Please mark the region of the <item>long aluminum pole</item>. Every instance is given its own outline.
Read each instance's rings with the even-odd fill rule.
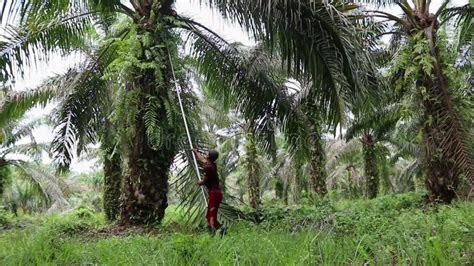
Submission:
[[[197,161],[195,154],[194,154],[192,141],[190,133],[188,126],[187,119],[184,110],[180,93],[180,90],[178,86],[175,74],[171,56],[169,50],[168,48],[167,50],[171,68],[174,82],[177,93],[179,103],[183,120],[188,140],[190,147],[192,151],[192,155],[195,169],[197,177],[201,182],[201,178]],[[206,206],[208,205],[206,195],[203,187],[201,187],[201,190]]]

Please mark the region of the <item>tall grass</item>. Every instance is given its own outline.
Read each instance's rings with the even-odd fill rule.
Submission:
[[[327,202],[313,206],[294,206],[290,208],[271,208],[264,213],[265,220],[259,226],[243,221],[230,225],[228,235],[211,237],[206,233],[183,230],[174,232],[168,228],[158,228],[163,234],[135,234],[119,237],[95,238],[93,232],[104,225],[102,217],[81,209],[64,217],[52,216],[43,224],[30,226],[25,229],[10,230],[0,234],[0,265],[45,264],[69,265],[74,264],[125,265],[294,265],[312,265],[317,264],[330,265],[365,264],[376,265],[399,264],[422,265],[468,265],[474,263],[474,203],[462,202],[450,206],[422,209],[416,195],[404,195],[370,201],[340,202],[333,205]]]

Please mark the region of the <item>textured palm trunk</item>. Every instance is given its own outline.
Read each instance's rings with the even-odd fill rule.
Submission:
[[[309,146],[310,153],[309,168],[309,193],[312,198],[316,198],[316,195],[321,196],[325,196],[327,193],[326,181],[327,177],[327,173],[325,168],[326,164],[326,157],[322,135],[322,122],[321,115],[317,112],[320,110],[319,106],[311,102],[307,102],[302,105],[302,109],[305,114],[308,121],[311,134],[308,139],[310,141]]]
[[[446,154],[442,152],[442,142],[447,130],[443,124],[444,124],[437,115],[437,111],[436,110],[439,103],[429,100],[425,100],[423,103],[425,110],[425,121],[431,120],[433,124],[425,123],[423,128],[424,158],[424,164],[426,171],[426,186],[429,192],[429,202],[440,201],[450,203],[456,196],[455,192],[459,183],[458,177],[459,173],[456,169],[455,165]]]
[[[435,58],[433,74],[434,77],[428,76],[423,77],[417,84],[420,89],[426,88],[426,96],[422,98],[422,103],[425,111],[424,116],[423,136],[424,152],[424,163],[427,177],[425,183],[429,193],[428,197],[430,202],[439,201],[450,203],[456,196],[455,192],[459,182],[458,175],[460,174],[452,159],[452,151],[443,150],[443,140],[451,130],[458,130],[460,127],[456,113],[452,107],[453,103],[447,87],[447,82],[442,71],[442,68],[435,45],[436,41],[434,35],[435,33],[433,28],[429,28],[425,30],[425,36],[432,47],[431,51],[431,55]],[[442,118],[444,112],[448,115]],[[453,126],[458,128],[451,128]]]
[[[283,189],[282,194],[283,201],[285,205],[288,205],[289,191],[289,185],[287,180],[283,185]]]
[[[129,162],[128,164],[129,172],[125,177],[122,193],[121,219],[123,223],[134,224],[152,224],[159,223],[164,217],[166,207],[168,206],[167,198],[168,186],[168,173],[172,160],[173,156],[164,152],[158,152],[150,148],[146,138],[143,121],[138,121],[136,127],[137,132],[133,142],[135,146],[129,156]]]
[[[322,196],[326,196],[327,192],[326,182],[327,174],[325,166],[326,162],[326,158],[322,138],[321,140],[321,135],[318,131],[318,133],[313,135],[311,141],[311,156],[309,172],[310,180],[310,192],[313,197],[317,195]]]
[[[2,158],[0,158],[0,198],[3,194],[3,192],[7,183],[9,179],[9,170],[7,167],[7,161]]]
[[[168,186],[168,173],[174,157],[176,153],[175,147],[171,145],[163,145],[160,150],[155,150],[150,146],[150,142],[147,137],[144,116],[144,109],[142,108],[136,119],[134,127],[134,135],[128,157],[128,173],[124,179],[122,193],[121,220],[126,223],[137,224],[153,224],[158,223],[163,219],[166,207],[168,206],[167,198]],[[167,91],[158,91],[153,85],[155,82],[154,70],[146,70],[137,82],[138,88],[140,88],[140,106],[145,106],[147,101],[146,97],[150,95],[159,96]],[[163,109],[157,121],[165,121],[166,112]]]
[[[120,200],[121,186],[122,176],[121,157],[116,153],[111,155],[108,151],[104,157],[104,182],[103,201],[103,205],[105,214],[108,221],[114,221],[119,217]]]
[[[139,30],[140,34],[148,32],[152,37],[152,44],[141,40],[142,56],[139,61],[153,65],[158,63],[162,64],[159,70],[152,67],[145,69],[137,68],[132,88],[139,91],[139,103],[140,109],[133,126],[134,135],[131,141],[131,145],[128,156],[128,172],[124,178],[121,199],[121,222],[127,224],[144,224],[148,225],[159,223],[163,219],[168,203],[167,199],[168,187],[168,173],[177,150],[175,142],[166,143],[158,149],[152,147],[147,137],[145,119],[145,107],[149,101],[148,97],[154,97],[159,100],[168,97],[168,91],[173,89],[171,66],[167,56],[168,52],[164,38],[171,35],[155,30],[155,23],[167,23],[161,16],[170,14],[173,1],[164,1],[159,4],[155,1],[146,1],[134,8],[141,8],[139,13],[143,18]],[[167,123],[166,112],[163,101],[158,104],[162,110],[157,112],[157,121],[163,121],[163,125]],[[162,72],[157,76],[158,71]]]
[[[248,186],[249,200],[250,207],[254,209],[258,209],[260,205],[260,185],[259,166],[257,160],[257,151],[255,142],[251,133],[248,134],[245,147],[246,151],[246,159],[247,161],[246,164],[248,181],[247,179]]]
[[[157,150],[152,148],[146,134],[146,127],[144,119],[145,110],[142,108],[136,119],[134,126],[134,136],[132,140],[128,158],[128,174],[125,176],[122,191],[121,218],[122,222],[132,224],[155,224],[161,222],[164,216],[168,204],[167,200],[168,186],[168,175],[170,167],[177,150],[174,142],[163,145]],[[157,98],[166,97],[167,91],[163,89],[158,91],[156,85],[155,71],[151,68],[142,73],[135,86],[140,89],[140,106],[146,106],[148,96],[156,96]],[[170,67],[165,65],[162,71],[164,78],[161,88],[172,89]],[[158,114],[157,121],[166,121],[166,111],[162,110]]]
[[[300,161],[296,160],[295,162],[294,160],[293,171],[291,178],[290,186],[291,188],[291,199],[293,204],[294,204],[298,203],[301,197],[302,186],[301,185],[301,174],[302,164]]]
[[[379,186],[379,175],[377,165],[375,150],[375,144],[372,135],[368,133],[364,133],[362,138],[364,158],[365,175],[366,179],[366,185],[367,197],[371,199],[377,197],[378,190]]]
[[[463,171],[472,182],[474,178],[473,159],[465,140],[466,136],[458,114],[454,107],[453,100],[448,87],[448,80],[444,71],[446,64],[439,52],[439,45],[436,38],[439,25],[436,17],[430,14],[426,6],[415,5],[417,10],[409,16],[412,20],[407,21],[407,25],[412,25],[406,29],[409,36],[421,31],[429,46],[429,56],[432,67],[431,73],[418,77],[416,84],[424,112],[423,135],[423,163],[427,177],[425,183],[429,193],[428,198],[430,202],[439,201],[450,203],[456,196],[456,192],[459,182],[459,176]]]
[[[454,159],[465,161],[467,168],[472,167],[472,154],[465,150],[465,145],[463,144],[464,134],[463,129],[448,88],[448,82],[443,71],[443,63],[436,44],[437,21],[433,21],[430,26],[424,29],[424,37],[427,39],[430,50],[430,55],[433,60],[433,69],[431,75],[426,75],[417,82],[418,87],[424,109],[423,141],[424,147],[424,165],[427,177],[425,183],[429,193],[428,198],[430,202],[439,201],[449,203],[456,197],[456,192],[459,182],[459,176],[462,171],[461,167],[455,163]],[[446,141],[451,142],[450,148],[446,149]]]

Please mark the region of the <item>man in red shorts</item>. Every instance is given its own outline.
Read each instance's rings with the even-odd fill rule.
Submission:
[[[206,217],[207,219],[208,226],[211,232],[213,233],[222,226],[217,219],[218,210],[220,205],[222,201],[222,193],[220,189],[218,176],[217,167],[215,163],[218,157],[218,152],[214,150],[210,150],[207,156],[202,155],[195,149],[194,151],[196,158],[203,166],[204,176],[203,180],[198,183],[199,187],[203,185],[207,187],[209,197],[208,202],[208,208]]]

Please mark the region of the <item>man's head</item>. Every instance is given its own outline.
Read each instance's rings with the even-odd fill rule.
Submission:
[[[219,154],[218,153],[216,150],[209,150],[207,158],[213,162],[215,162],[217,159]]]

